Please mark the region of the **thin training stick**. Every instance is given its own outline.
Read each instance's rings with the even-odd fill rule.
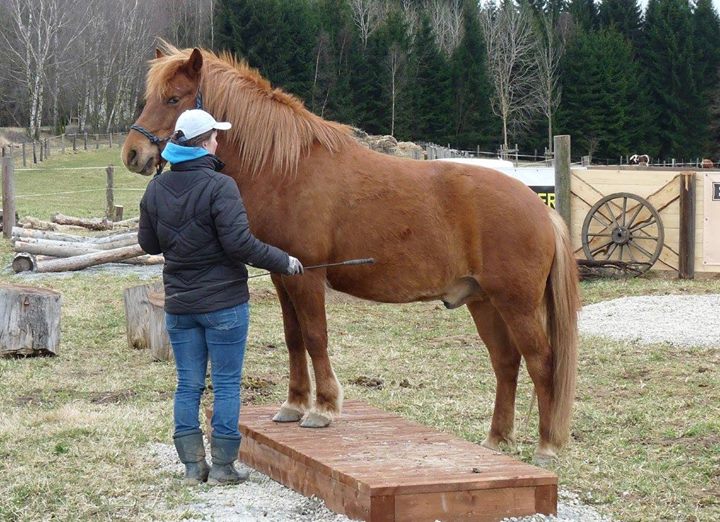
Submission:
[[[370,264],[374,264],[375,260],[372,258],[367,258],[363,259],[354,259],[340,262],[321,264],[304,267],[305,271],[306,270],[337,266],[346,266]],[[189,291],[178,292],[172,295],[165,297],[165,300],[169,300],[190,293],[198,291],[199,289],[187,290]],[[243,280],[244,279],[235,279],[237,280],[224,281],[220,283],[209,285],[203,288],[211,288],[217,286],[235,282]],[[247,279],[271,275],[271,272],[265,272],[263,273],[250,276]]]

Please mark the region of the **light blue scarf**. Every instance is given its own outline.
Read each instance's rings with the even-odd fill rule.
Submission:
[[[209,154],[208,151],[201,147],[190,147],[178,145],[171,142],[169,142],[164,149],[161,155],[167,161],[172,164],[176,164],[187,161],[199,158]]]

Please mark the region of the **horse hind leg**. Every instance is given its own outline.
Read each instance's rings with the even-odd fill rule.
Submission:
[[[315,403],[311,410],[305,413],[301,423],[302,427],[314,428],[327,427],[341,412],[343,393],[342,388],[332,368],[327,349],[328,340],[325,307],[325,272],[315,271],[298,277],[284,279],[285,287],[296,311],[304,345],[311,358],[315,379]]]
[[[500,451],[501,444],[514,445],[515,441],[514,430],[516,390],[521,356],[513,344],[507,327],[501,316],[489,301],[466,303],[481,338],[487,347],[496,378],[496,397],[490,430],[482,445],[493,450]]]
[[[272,278],[276,288],[282,311],[285,337],[288,350],[290,374],[287,399],[273,418],[274,422],[298,422],[303,416],[311,407],[311,386],[307,363],[306,352],[296,311],[283,284],[280,276],[273,275]]]
[[[551,430],[552,425],[553,387],[553,356],[543,319],[544,307],[540,306],[534,313],[523,313],[515,309],[509,309],[502,314],[517,348],[525,359],[528,372],[533,382],[538,401],[540,441],[535,453],[535,462],[542,464],[549,462],[556,458],[559,446],[553,442]]]

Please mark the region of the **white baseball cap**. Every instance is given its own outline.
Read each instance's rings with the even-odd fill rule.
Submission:
[[[194,109],[183,112],[179,117],[175,126],[175,131],[182,131],[185,139],[191,139],[196,137],[213,129],[220,130],[229,130],[233,125],[229,122],[219,122],[214,119],[212,115],[205,111],[200,109]]]

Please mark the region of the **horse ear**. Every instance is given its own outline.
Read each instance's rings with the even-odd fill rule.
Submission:
[[[164,57],[166,55],[158,48],[156,48],[155,51],[155,55],[156,59],[159,59]]]
[[[203,63],[203,58],[201,53],[199,49],[195,48],[192,52],[190,57],[186,65],[186,69],[191,76],[195,77],[199,76]]]

